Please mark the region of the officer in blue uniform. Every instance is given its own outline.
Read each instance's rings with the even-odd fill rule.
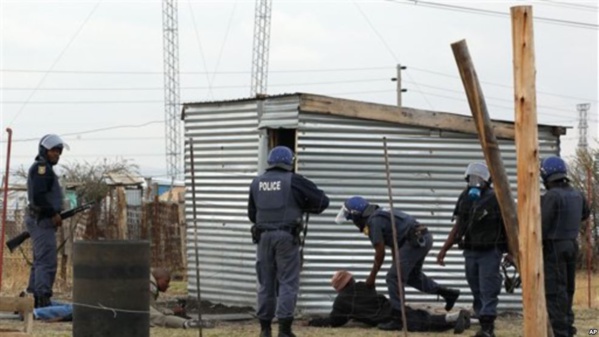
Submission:
[[[268,167],[265,173],[255,178],[251,183],[248,204],[248,218],[254,225],[252,231],[253,241],[258,244],[256,267],[258,283],[257,314],[261,324],[261,337],[271,337],[271,322],[276,312],[279,323],[279,337],[295,337],[291,329],[299,285],[300,264],[299,237],[304,213],[320,214],[329,206],[329,198],[313,182],[300,175],[293,173],[294,159],[293,151],[284,146],[277,146],[270,151],[267,159]]]
[[[437,262],[443,266],[446,253],[457,240],[460,249],[464,250],[466,277],[473,295],[473,308],[481,326],[475,337],[494,337],[494,322],[497,315],[498,296],[501,291],[502,278],[500,272],[500,266],[503,255],[507,250],[507,238],[498,202],[494,191],[491,186],[489,169],[482,163],[470,163],[467,168],[465,174],[467,186],[459,196],[453,216],[457,220],[437,257]]]
[[[567,165],[560,157],[550,156],[543,160],[541,166],[541,177],[547,191],[541,198],[542,231],[546,303],[549,317],[555,337],[568,337],[577,334],[574,325],[574,314],[572,310],[573,297],[575,289],[575,275],[576,259],[578,251],[577,237],[580,229],[581,221],[588,219],[590,212],[585,196],[569,184]]]
[[[446,288],[439,285],[433,280],[423,273],[422,269],[425,258],[433,243],[432,235],[425,226],[421,225],[411,216],[399,210],[393,210],[393,214],[398,237],[393,236],[390,210],[382,208],[375,204],[371,204],[361,196],[355,196],[346,200],[336,218],[337,224],[350,219],[358,227],[359,231],[368,236],[375,250],[375,259],[370,274],[365,283],[370,287],[374,287],[377,274],[383,264],[385,256],[385,246],[393,249],[395,239],[399,248],[400,264],[402,279],[402,287],[407,284],[423,292],[442,296],[446,302],[445,310],[451,310],[460,294],[459,290]],[[387,323],[377,326],[383,330],[401,330],[402,326],[401,319],[401,300],[398,292],[399,288],[396,265],[392,263],[386,277],[386,281],[394,319]]]
[[[27,181],[28,193],[28,208],[25,218],[26,226],[33,242],[33,262],[27,291],[34,294],[35,307],[45,307],[51,305],[51,296],[57,268],[56,239],[56,229],[62,225],[60,214],[62,209],[63,197],[58,178],[53,169],[58,162],[64,148],[69,148],[58,135],[50,134],[43,137],[40,141],[34,164],[29,168]]]

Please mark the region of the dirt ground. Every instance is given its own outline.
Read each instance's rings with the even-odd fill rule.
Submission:
[[[294,324],[294,330],[299,337],[323,337],[327,336],[350,337],[360,337],[364,336],[375,337],[400,336],[399,332],[386,332],[380,331],[375,328],[366,328],[356,325],[333,329],[305,327],[306,321],[299,321]],[[259,325],[254,321],[244,321],[246,322],[218,323],[214,329],[203,329],[203,336],[210,337],[235,337],[258,336],[259,332]],[[599,309],[576,308],[578,336],[589,335],[589,329],[599,329]],[[33,336],[40,337],[64,337],[71,336],[71,323],[49,323],[35,322]],[[522,318],[517,315],[511,315],[506,317],[500,317],[497,322],[496,335],[500,337],[511,337],[522,336]],[[187,337],[198,336],[198,330],[178,330],[158,328],[151,328],[150,337]],[[442,333],[409,333],[409,337],[427,336],[444,337],[455,336],[452,331]],[[21,322],[2,320],[0,324],[3,328],[12,327],[19,327]],[[478,327],[474,324],[470,329],[463,333],[462,336],[472,336]]]
[[[593,275],[591,296],[593,309],[587,309],[587,282],[586,275],[581,273],[577,278],[577,291],[575,295],[575,302],[576,324],[579,336],[589,335],[589,329],[599,329],[599,274]],[[338,329],[307,327],[307,320],[297,320],[294,324],[294,330],[299,337],[323,337],[327,336],[360,337],[365,336],[372,337],[395,336],[404,336],[397,332],[385,332],[372,328],[366,328],[362,325],[352,324]],[[237,322],[216,322],[215,329],[203,329],[203,336],[210,337],[234,337],[259,336],[259,325],[256,320]],[[522,336],[523,321],[521,315],[517,314],[499,316],[496,326],[496,335],[500,337],[511,337]],[[66,337],[72,335],[72,323],[47,323],[36,321],[34,325],[33,337]],[[187,296],[186,282],[171,282],[171,287],[167,293],[161,295],[161,301],[168,303],[175,303],[177,298],[183,298]],[[150,337],[184,337],[199,336],[198,331],[157,328],[151,328]],[[208,303],[203,303],[202,312],[206,314],[215,314],[241,312],[247,312],[251,308],[230,308],[220,305],[215,305]],[[23,326],[22,322],[12,319],[0,319],[0,329],[19,329]],[[428,336],[444,337],[455,336],[452,331],[442,333],[409,333],[409,336]],[[64,286],[56,295],[61,299],[69,301],[71,297],[70,286]],[[20,286],[2,288],[4,295],[17,295]],[[479,327],[474,324],[470,329],[463,333],[462,336],[472,336]],[[193,303],[190,308],[193,312]],[[272,327],[276,330],[276,324]],[[0,337],[4,334],[0,333]]]

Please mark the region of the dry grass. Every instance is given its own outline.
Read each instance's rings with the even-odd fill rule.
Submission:
[[[593,309],[587,309],[587,278],[586,273],[580,273],[577,277],[577,290],[575,296],[576,325],[579,330],[579,335],[587,335],[590,329],[599,328],[599,274],[593,274],[591,292]],[[25,287],[28,279],[29,269],[20,253],[11,254],[7,252],[4,258],[4,268],[2,290],[3,295],[15,295]],[[323,337],[327,336],[360,337],[364,336],[377,337],[400,336],[397,332],[387,332],[355,326],[335,329],[314,328],[305,326],[305,322],[299,321],[294,324],[294,330],[298,336],[307,337]],[[249,322],[227,323],[218,323],[215,329],[204,330],[203,335],[207,337],[236,337],[257,336],[259,332],[259,326],[255,320]],[[45,323],[35,321],[33,337],[66,337],[72,335],[72,325],[68,323]],[[497,321],[497,336],[508,337],[522,336],[522,318],[518,316],[500,317]],[[178,330],[158,328],[153,328],[149,335],[153,337],[187,337],[198,336],[198,331]],[[187,293],[187,284],[183,281],[173,281],[166,297],[183,296]],[[57,297],[70,298],[71,280],[63,281],[56,280]],[[455,336],[451,331],[443,333],[409,333],[410,336],[434,337],[444,337]],[[23,323],[13,320],[0,320],[0,328],[21,328]],[[473,325],[470,330],[465,332],[463,336],[472,336],[478,327]]]
[[[586,271],[584,272],[578,272],[576,279],[576,289],[574,299],[574,306],[587,307],[588,309],[588,279]],[[591,274],[591,297],[591,306],[599,309],[599,273]]]

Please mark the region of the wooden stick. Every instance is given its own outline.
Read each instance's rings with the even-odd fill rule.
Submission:
[[[393,241],[393,258],[397,272],[398,286],[399,296],[401,300],[402,329],[404,333],[404,336],[408,337],[407,326],[407,322],[405,308],[405,304],[404,289],[401,274],[401,264],[399,258],[399,249],[397,239],[397,230],[395,226],[395,217],[393,211],[393,202],[390,172],[386,137],[383,137],[384,153],[386,172],[388,191],[390,210],[390,216],[392,229]]]
[[[199,328],[199,336],[202,337],[203,335],[203,331],[202,324],[203,326],[202,318],[200,286],[200,272],[199,263],[198,240],[198,232],[197,213],[196,206],[195,173],[194,159],[193,138],[189,138],[190,154],[190,161],[191,179],[192,199],[193,209],[194,231],[194,247],[196,271],[196,285],[197,297],[198,313],[198,317],[200,321]]]
[[[517,269],[519,265],[518,242],[518,236],[519,232],[518,227],[517,207],[513,197],[507,175],[493,127],[487,108],[483,93],[465,40],[462,40],[451,44],[453,52],[467,96],[473,118],[474,118],[480,142],[492,179],[499,204],[508,240],[509,250],[513,258]]]
[[[591,220],[592,216],[590,215],[586,222],[587,250],[587,290],[588,308],[591,308],[591,291],[592,257],[592,251],[591,228]],[[593,196],[592,190],[593,191],[592,168],[593,165],[592,160],[592,156],[589,155],[591,162],[589,167],[587,167],[587,203],[590,205],[594,205],[592,200]]]
[[[553,335],[552,330],[548,325],[545,297],[540,206],[539,161],[538,132],[537,122],[535,77],[536,77],[535,61],[532,6],[516,6],[511,8],[513,49],[515,116],[515,132],[517,160],[518,201],[518,217],[520,221],[520,272],[522,281],[524,316],[524,337]]]

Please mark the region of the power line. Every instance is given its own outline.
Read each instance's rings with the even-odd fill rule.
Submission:
[[[378,31],[356,1],[354,0],[353,3],[367,23],[372,30],[379,39],[383,44],[387,50],[395,60],[396,64],[400,64],[399,59],[393,51],[389,46],[386,41],[383,37]],[[408,77],[413,81],[417,88],[417,92],[419,92],[423,97],[425,101],[429,106],[430,108],[434,110],[434,108],[430,101],[422,93],[418,87],[418,85],[408,73]]]
[[[194,30],[200,53],[200,55],[205,72],[206,78],[209,86],[207,87],[209,91],[209,93],[212,97],[212,85],[210,81],[210,78],[207,65],[206,63],[206,59],[200,37],[195,18],[195,13],[194,15],[193,7],[191,4],[191,0],[189,0],[188,3],[192,20],[192,22]]]
[[[66,46],[62,50],[53,62],[48,70],[44,72],[44,74],[38,83],[35,89],[31,92],[27,98],[23,103],[9,124],[11,126],[20,115],[37,90],[41,87],[49,73],[51,72],[58,63],[79,34],[82,30],[93,14],[99,6],[102,1],[103,0],[99,0],[90,12],[83,22],[72,36]]]
[[[69,74],[84,74],[107,75],[121,75],[125,74],[132,75],[163,75],[163,71],[123,71],[103,70],[99,71],[87,70],[53,70],[25,69],[0,69],[0,72],[13,73],[44,73]],[[300,73],[323,72],[338,72],[361,71],[386,70],[392,69],[393,66],[386,67],[367,67],[345,68],[317,68],[269,70],[269,73]],[[217,71],[216,74],[223,75],[229,75],[250,74],[250,71],[239,70],[239,71],[232,70],[230,71]],[[203,71],[180,71],[180,74],[193,75],[208,75],[215,72]]]
[[[462,94],[464,94],[464,92],[459,90],[443,88],[441,87],[429,85],[422,85],[420,86],[426,87],[437,90],[445,91],[450,92]],[[537,105],[537,108],[549,109],[551,110],[562,111],[570,113],[574,112],[573,111],[569,109],[559,108],[547,106],[539,105]],[[513,100],[502,98],[495,97],[491,96],[485,96],[486,99],[490,99],[508,102],[513,102]],[[406,83],[411,83],[410,81],[406,81]]]
[[[139,128],[155,124],[163,124],[166,122],[163,120],[159,120],[155,121],[150,121],[139,124],[125,124],[117,125],[106,127],[87,130],[78,132],[64,133],[59,136],[65,137],[68,136],[73,136],[87,134],[106,131],[125,128]],[[12,140],[15,142],[38,141],[40,138],[26,138],[24,139]]]
[[[217,62],[213,71],[212,74],[211,80],[209,82],[209,86],[213,86],[217,73],[222,57],[224,49],[225,46],[228,39],[230,30],[236,9],[238,4],[237,0],[235,0],[230,15],[227,25],[224,38],[217,58]],[[213,98],[212,93],[210,90],[210,97]]]
[[[56,87],[54,88],[41,88],[40,91],[144,91],[163,90],[163,87],[86,87]],[[270,85],[276,87],[290,86],[313,85],[323,85],[332,84],[353,83],[380,82],[388,82],[389,78],[369,78],[365,79],[343,80],[317,82],[279,83]],[[227,85],[223,86],[214,86],[210,87],[206,86],[193,86],[181,87],[181,89],[207,89],[211,88],[218,89],[247,88],[247,85]],[[14,91],[20,91],[31,90],[31,88],[23,87],[2,87],[1,90]]]
[[[579,10],[584,11],[592,10],[595,11],[599,10],[599,7],[594,6],[590,5],[586,5],[574,3],[569,3],[556,1],[548,0],[541,0],[539,1],[543,1],[545,5],[550,5],[560,7],[575,9]]]
[[[164,103],[164,100],[133,100],[129,101],[0,101],[0,104],[147,104]]]
[[[422,68],[417,67],[409,66],[409,69],[422,72],[433,74],[440,76],[457,79],[460,79],[460,77],[456,75],[437,71],[434,71]],[[579,101],[582,100],[597,102],[599,101],[595,99],[582,98],[574,96],[566,95],[537,90],[536,92],[542,94],[559,97],[566,98]],[[494,86],[502,87],[504,88],[513,89],[513,86],[494,82],[484,81],[479,82],[487,84]]]
[[[417,0],[406,0],[402,1],[398,0],[386,0],[396,4],[422,6],[424,7],[461,12],[473,14],[480,14],[490,16],[510,17],[510,13],[463,6]],[[595,30],[599,29],[599,25],[589,23],[581,22],[534,16],[535,21],[577,28],[591,29]]]

